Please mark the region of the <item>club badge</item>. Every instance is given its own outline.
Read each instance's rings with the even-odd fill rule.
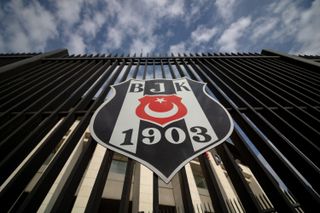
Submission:
[[[168,183],[175,174],[186,164],[194,158],[218,145],[226,140],[230,135],[233,129],[233,122],[227,110],[219,103],[208,95],[205,90],[205,83],[194,81],[187,78],[181,79],[166,79],[140,80],[132,79],[116,85],[112,86],[114,96],[104,103],[97,109],[92,118],[90,124],[90,131],[93,137],[97,142],[114,151],[127,156],[141,163],[146,166],[158,175],[163,181]]]

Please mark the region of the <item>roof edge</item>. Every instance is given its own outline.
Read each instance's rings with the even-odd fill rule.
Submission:
[[[319,72],[320,70],[320,63],[314,62],[314,61],[299,57],[294,55],[290,55],[285,53],[275,51],[267,49],[263,49],[261,52],[261,54],[269,56],[279,56],[284,59],[284,60],[289,61],[297,65],[303,65],[308,67],[314,69]]]
[[[30,66],[36,64],[34,63],[39,63],[41,59],[46,58],[60,56],[69,55],[68,50],[66,49],[59,49],[44,53],[25,59],[9,64],[6,65],[2,67],[0,67],[0,77],[3,77],[14,74],[20,71],[20,69],[19,68],[23,66]]]

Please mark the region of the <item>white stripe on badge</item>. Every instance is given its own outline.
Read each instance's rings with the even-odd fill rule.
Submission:
[[[189,84],[187,79],[181,79],[177,80],[173,80],[174,86],[175,84],[176,94],[182,98],[182,103],[184,103],[188,110],[187,114],[184,118],[192,144],[194,151],[198,151],[198,150],[203,148],[214,142],[218,139],[214,131],[202,109]],[[190,90],[188,91],[181,86],[178,90],[176,83],[184,86]],[[210,135],[210,141],[206,140],[209,138]]]
[[[130,152],[132,153],[136,153],[137,144],[140,120],[136,115],[135,111],[138,105],[140,104],[139,99],[143,97],[143,91],[136,90],[135,92],[128,92],[133,84],[141,84],[144,89],[144,81],[139,81],[131,80],[126,96],[123,103],[115,126],[110,139],[109,143],[115,146]],[[130,142],[133,144],[129,145],[122,145],[126,138],[125,138],[128,134],[124,133],[124,131],[130,131],[132,129],[131,133],[132,133]]]

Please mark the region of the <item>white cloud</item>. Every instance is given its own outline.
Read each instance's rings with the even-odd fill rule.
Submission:
[[[121,11],[122,10],[122,6],[121,1],[117,0],[106,0],[107,5],[106,10],[105,12],[111,17],[113,18],[117,16]]]
[[[66,0],[54,0],[56,1],[52,1],[55,3],[56,11],[57,9],[56,14],[58,18],[61,22],[65,24],[69,27],[80,21],[80,14],[84,1],[85,0],[72,0],[74,1]]]
[[[56,24],[52,15],[50,12],[45,10],[39,3],[35,2],[33,4],[28,7],[22,8],[22,4],[21,7],[17,7],[16,10],[16,14],[20,14],[20,18],[22,15],[23,24],[28,34],[30,39],[36,42],[45,43],[48,38],[50,38],[55,37],[53,36],[57,34]]]
[[[18,29],[17,30],[16,29],[10,38],[8,44],[10,49],[15,52],[28,52],[32,51],[33,48],[29,39],[28,40],[28,36],[23,32]],[[13,25],[12,28],[16,28],[17,25]]]
[[[225,51],[229,52],[233,51],[237,51],[239,44],[238,45],[238,40],[242,37],[245,32],[245,31],[249,26],[251,22],[251,17],[243,17],[238,20],[230,25],[222,34],[218,40],[218,42],[217,42],[220,46],[220,51]]]
[[[109,29],[108,27],[108,31],[106,47],[108,50],[108,48],[112,48],[117,49],[121,47],[123,39],[123,33],[119,29],[112,27],[110,27]]]
[[[157,28],[165,23],[170,23],[171,19],[181,18],[185,13],[184,0],[176,0],[172,1],[168,0],[136,0],[138,1],[130,2],[108,1],[108,11],[114,21],[111,27],[109,27],[110,30],[106,36],[105,43],[102,49],[105,50],[115,50],[123,46],[123,41],[129,39],[129,50],[139,52],[141,51],[142,44],[147,45],[142,49],[146,52],[153,52],[158,46],[159,39],[166,36],[166,34],[160,35],[156,33]],[[153,39],[156,37],[158,38],[157,40]]]
[[[44,8],[39,2],[33,1],[26,3],[21,0],[15,0],[6,4],[5,8],[7,15],[2,18],[4,28],[2,34],[5,35],[4,49],[7,49],[11,51],[43,51],[47,45],[49,40],[55,38],[58,34],[57,27],[57,23],[55,23],[54,17],[52,13]]]
[[[237,1],[235,0],[216,0],[215,3],[215,5],[217,9],[217,11],[221,17],[222,17],[224,21],[228,21],[232,18]]]
[[[215,27],[211,28],[208,28],[202,25],[199,25],[196,30],[191,33],[191,37],[192,41],[196,43],[197,44],[209,42],[216,34],[218,31],[219,30]]]
[[[274,13],[280,13],[285,10],[290,3],[294,3],[293,1],[289,0],[282,0],[280,1],[276,1],[271,4],[268,6],[268,10],[273,12]]]
[[[320,36],[320,1],[314,1],[309,9],[300,14],[299,27],[296,34],[296,41],[300,43],[301,45],[300,47],[293,51],[296,52],[307,54],[320,54],[320,44],[319,40]]]
[[[86,47],[86,45],[84,41],[83,37],[77,34],[73,34],[75,35],[70,36],[67,45],[67,49],[68,47],[69,52],[76,54],[81,54],[85,53]]]
[[[218,27],[210,27],[203,25],[199,25],[195,30],[191,32],[190,37],[182,42],[179,42],[175,44],[170,46],[169,49],[168,54],[173,53],[182,53],[187,51],[190,52],[194,52],[198,51],[202,52],[205,51],[212,50],[211,45],[212,47],[214,36],[220,31]]]
[[[0,51],[5,49],[4,40],[3,36],[0,34]]]
[[[105,16],[100,12],[96,11],[94,17],[92,18],[84,18],[82,21],[81,26],[80,24],[79,29],[84,35],[89,36],[90,36],[93,38],[95,37],[97,33],[101,30],[101,28],[106,21],[107,21],[107,17]]]
[[[213,42],[211,42],[213,38],[217,33],[219,31],[218,28],[207,28],[203,26],[199,26],[196,30],[192,32],[189,38],[182,42],[177,43],[170,46],[169,49],[168,54],[173,53],[194,52],[199,52],[211,51],[213,50],[212,46]]]
[[[98,34],[100,33],[103,27],[110,16],[106,11],[106,3],[98,0],[77,0],[73,1],[65,0],[54,1],[55,9],[55,15],[59,23],[59,27],[61,31],[62,36],[61,36],[64,43],[69,49],[70,46],[69,53],[84,53],[89,50],[96,52],[101,48],[93,45],[87,45],[94,42],[95,42]]]
[[[270,5],[268,9],[268,14],[264,19],[277,19],[277,26],[272,30],[271,39],[278,43],[282,43],[286,42],[290,39],[293,40],[293,45],[291,48],[290,53],[320,54],[320,43],[318,38],[320,37],[320,12],[320,0],[313,1],[309,8],[304,8],[299,5],[299,1],[283,0],[285,1],[278,1]]]
[[[180,42],[180,43],[173,45],[170,46],[169,50],[169,54],[172,53],[182,53],[186,51],[186,44],[184,42]]]
[[[151,36],[154,29],[155,24],[153,19],[151,18],[151,14],[143,9],[144,7],[140,7],[141,2],[137,3],[122,3],[114,1],[110,1],[108,4],[108,11],[111,10],[109,14],[113,20],[113,24],[108,27],[108,31],[106,35],[106,40],[102,47],[103,51],[108,50],[116,50],[122,46],[122,41],[127,38],[141,37],[145,37],[149,35]]]
[[[172,30],[168,30],[165,34],[165,37],[168,38],[173,37],[175,35],[173,31]]]
[[[155,49],[156,45],[156,37],[148,37],[147,39],[135,38],[132,43],[130,47],[130,53],[144,53],[142,54],[151,53]]]
[[[79,29],[85,33],[83,34],[87,34],[86,35],[94,37],[96,35],[98,26],[97,25],[93,20],[85,19],[81,25],[80,25]]]
[[[184,10],[185,4],[184,0],[143,0],[142,3],[144,6],[145,7],[152,11],[153,13],[159,17],[171,18],[174,17],[180,16],[184,14]]]
[[[0,50],[5,52],[40,51],[45,51],[56,44],[68,47],[70,53],[83,53],[87,51],[132,51],[140,53],[142,48],[144,53],[169,51],[173,52],[218,50],[223,51],[248,50],[260,48],[283,48],[289,49],[291,53],[298,53],[320,54],[320,42],[316,39],[320,37],[320,0],[315,0],[309,3],[305,3],[301,0],[295,0],[271,1],[268,6],[256,9],[250,16],[237,19],[236,15],[244,10],[243,4],[238,12],[236,10],[240,3],[248,4],[248,0],[244,1],[228,0],[200,0],[196,1],[176,0],[138,0],[134,1],[114,0],[52,0],[45,4],[38,0],[27,1],[23,0],[14,0],[3,3],[0,8]],[[174,40],[173,46],[167,43]]]
[[[160,10],[163,12],[163,16],[166,17],[173,17],[182,16],[184,13],[184,0],[179,0],[171,1],[169,0],[167,5],[163,5],[165,6]],[[167,8],[167,10],[164,9]]]
[[[202,16],[202,15],[207,13],[209,10],[211,14],[211,12],[213,8],[213,1],[211,0],[199,0],[195,1],[187,2],[189,3],[189,7],[187,11],[184,11],[184,13],[183,20],[186,26],[188,27],[192,24],[197,22]]]
[[[91,6],[95,7],[99,6],[99,2],[100,4],[101,0],[84,0],[84,3]]]
[[[270,31],[274,29],[276,26],[278,22],[278,19],[276,18],[262,18],[255,22],[256,27],[255,27],[251,36],[251,39],[254,41],[256,41],[261,38],[265,36],[270,33]]]

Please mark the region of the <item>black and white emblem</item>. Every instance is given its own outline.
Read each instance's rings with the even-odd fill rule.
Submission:
[[[97,142],[110,149],[134,159],[146,166],[158,175],[164,182],[168,183],[175,174],[186,164],[194,158],[218,145],[226,140],[230,135],[233,129],[233,123],[229,114],[225,108],[206,93],[205,88],[205,84],[185,78],[180,79],[168,79],[140,80],[132,79],[116,85],[112,85],[114,96],[100,106],[93,115],[90,125],[90,131],[93,137]]]

